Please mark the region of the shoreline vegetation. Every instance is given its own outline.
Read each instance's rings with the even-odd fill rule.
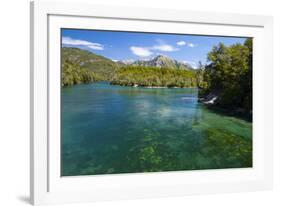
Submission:
[[[149,88],[198,88],[198,101],[214,111],[228,115],[237,116],[252,122],[252,38],[248,38],[243,44],[237,44],[226,46],[221,43],[213,48],[208,54],[208,63],[204,65],[199,62],[197,70],[189,67],[183,69],[172,65],[173,60],[166,57],[155,57],[155,61],[161,59],[161,66],[147,66],[134,64],[130,65],[118,62],[114,62],[107,58],[82,49],[66,47],[62,47],[62,87],[78,84],[87,83],[92,83],[100,81],[106,81],[113,85]]]
[[[183,88],[196,87],[196,77],[193,71],[177,69],[165,68],[150,67],[136,66],[128,66],[118,70],[111,81],[111,84],[115,85],[139,87],[166,87],[170,88],[175,87]]]
[[[236,116],[242,117],[252,122],[252,39],[248,38],[243,44],[235,44],[228,47],[221,43],[213,48],[208,54],[208,60],[210,63],[206,65],[201,65],[197,71],[197,76],[199,92],[199,101],[207,105],[209,108],[217,111],[229,113]]]
[[[197,89],[197,87],[196,86],[192,87],[186,87],[170,86],[147,86],[135,84],[131,85],[126,85],[114,84],[110,83],[111,85],[115,85],[127,87],[140,88],[146,88],[150,89],[148,88],[155,89],[168,89],[166,88],[173,89],[184,88]]]

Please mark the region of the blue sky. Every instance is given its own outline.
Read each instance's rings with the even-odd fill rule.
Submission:
[[[66,29],[62,29],[62,46],[75,47],[85,49],[97,54],[102,55],[115,61],[119,60],[128,61],[142,59],[147,60],[161,54],[177,60],[181,62],[188,63],[194,67],[201,61],[202,63],[206,63],[207,59],[207,54],[212,48],[214,46],[221,42],[228,46],[237,43],[243,43],[246,38],[232,37],[206,36],[194,35],[161,34],[151,33],[122,32],[112,31],[82,30]]]

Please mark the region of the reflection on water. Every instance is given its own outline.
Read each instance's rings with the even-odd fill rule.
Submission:
[[[252,167],[252,124],[237,118],[214,113],[197,102],[197,89],[166,89],[138,88],[114,86],[105,83],[85,84],[62,89],[62,174],[63,176],[143,172],[169,171],[184,170]]]

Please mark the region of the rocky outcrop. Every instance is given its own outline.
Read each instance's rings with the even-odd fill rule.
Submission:
[[[201,97],[199,98],[199,102],[200,102],[207,105],[214,105],[216,102],[218,98],[218,95],[213,93],[209,93],[209,94],[203,97]]]

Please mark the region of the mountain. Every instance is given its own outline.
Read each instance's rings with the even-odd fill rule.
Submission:
[[[121,60],[116,62],[120,64],[123,65],[132,65],[135,61],[133,59],[129,59],[127,60]]]
[[[136,82],[142,85],[149,85],[153,75],[159,84],[159,85],[170,86],[183,86],[190,85],[193,80],[194,69],[189,65],[181,63],[166,56],[160,55],[148,61],[140,60],[135,61],[131,60],[123,61],[113,61],[103,56],[95,54],[89,51],[77,48],[69,47],[62,47],[62,85],[65,86],[83,83],[88,83],[98,81],[111,81],[120,82],[116,77],[120,78],[124,82],[136,78],[140,79]],[[164,69],[167,73],[166,77],[157,77]],[[179,79],[181,75],[185,75],[185,83],[180,83]],[[178,77],[178,80],[172,80],[168,73]],[[139,77],[140,72],[142,77]],[[181,73],[182,70],[185,73]]]
[[[146,66],[162,68],[180,69],[193,70],[193,69],[190,65],[182,63],[176,60],[175,60],[163,55],[159,55],[154,58],[150,60],[138,60],[132,63],[131,65],[140,66]]]
[[[83,69],[85,69],[95,73],[96,78],[102,80],[110,80],[118,68],[122,67],[121,66],[120,64],[100,55],[97,55],[89,51],[71,47],[63,47],[62,50],[62,65],[66,62],[73,65],[78,65]]]

